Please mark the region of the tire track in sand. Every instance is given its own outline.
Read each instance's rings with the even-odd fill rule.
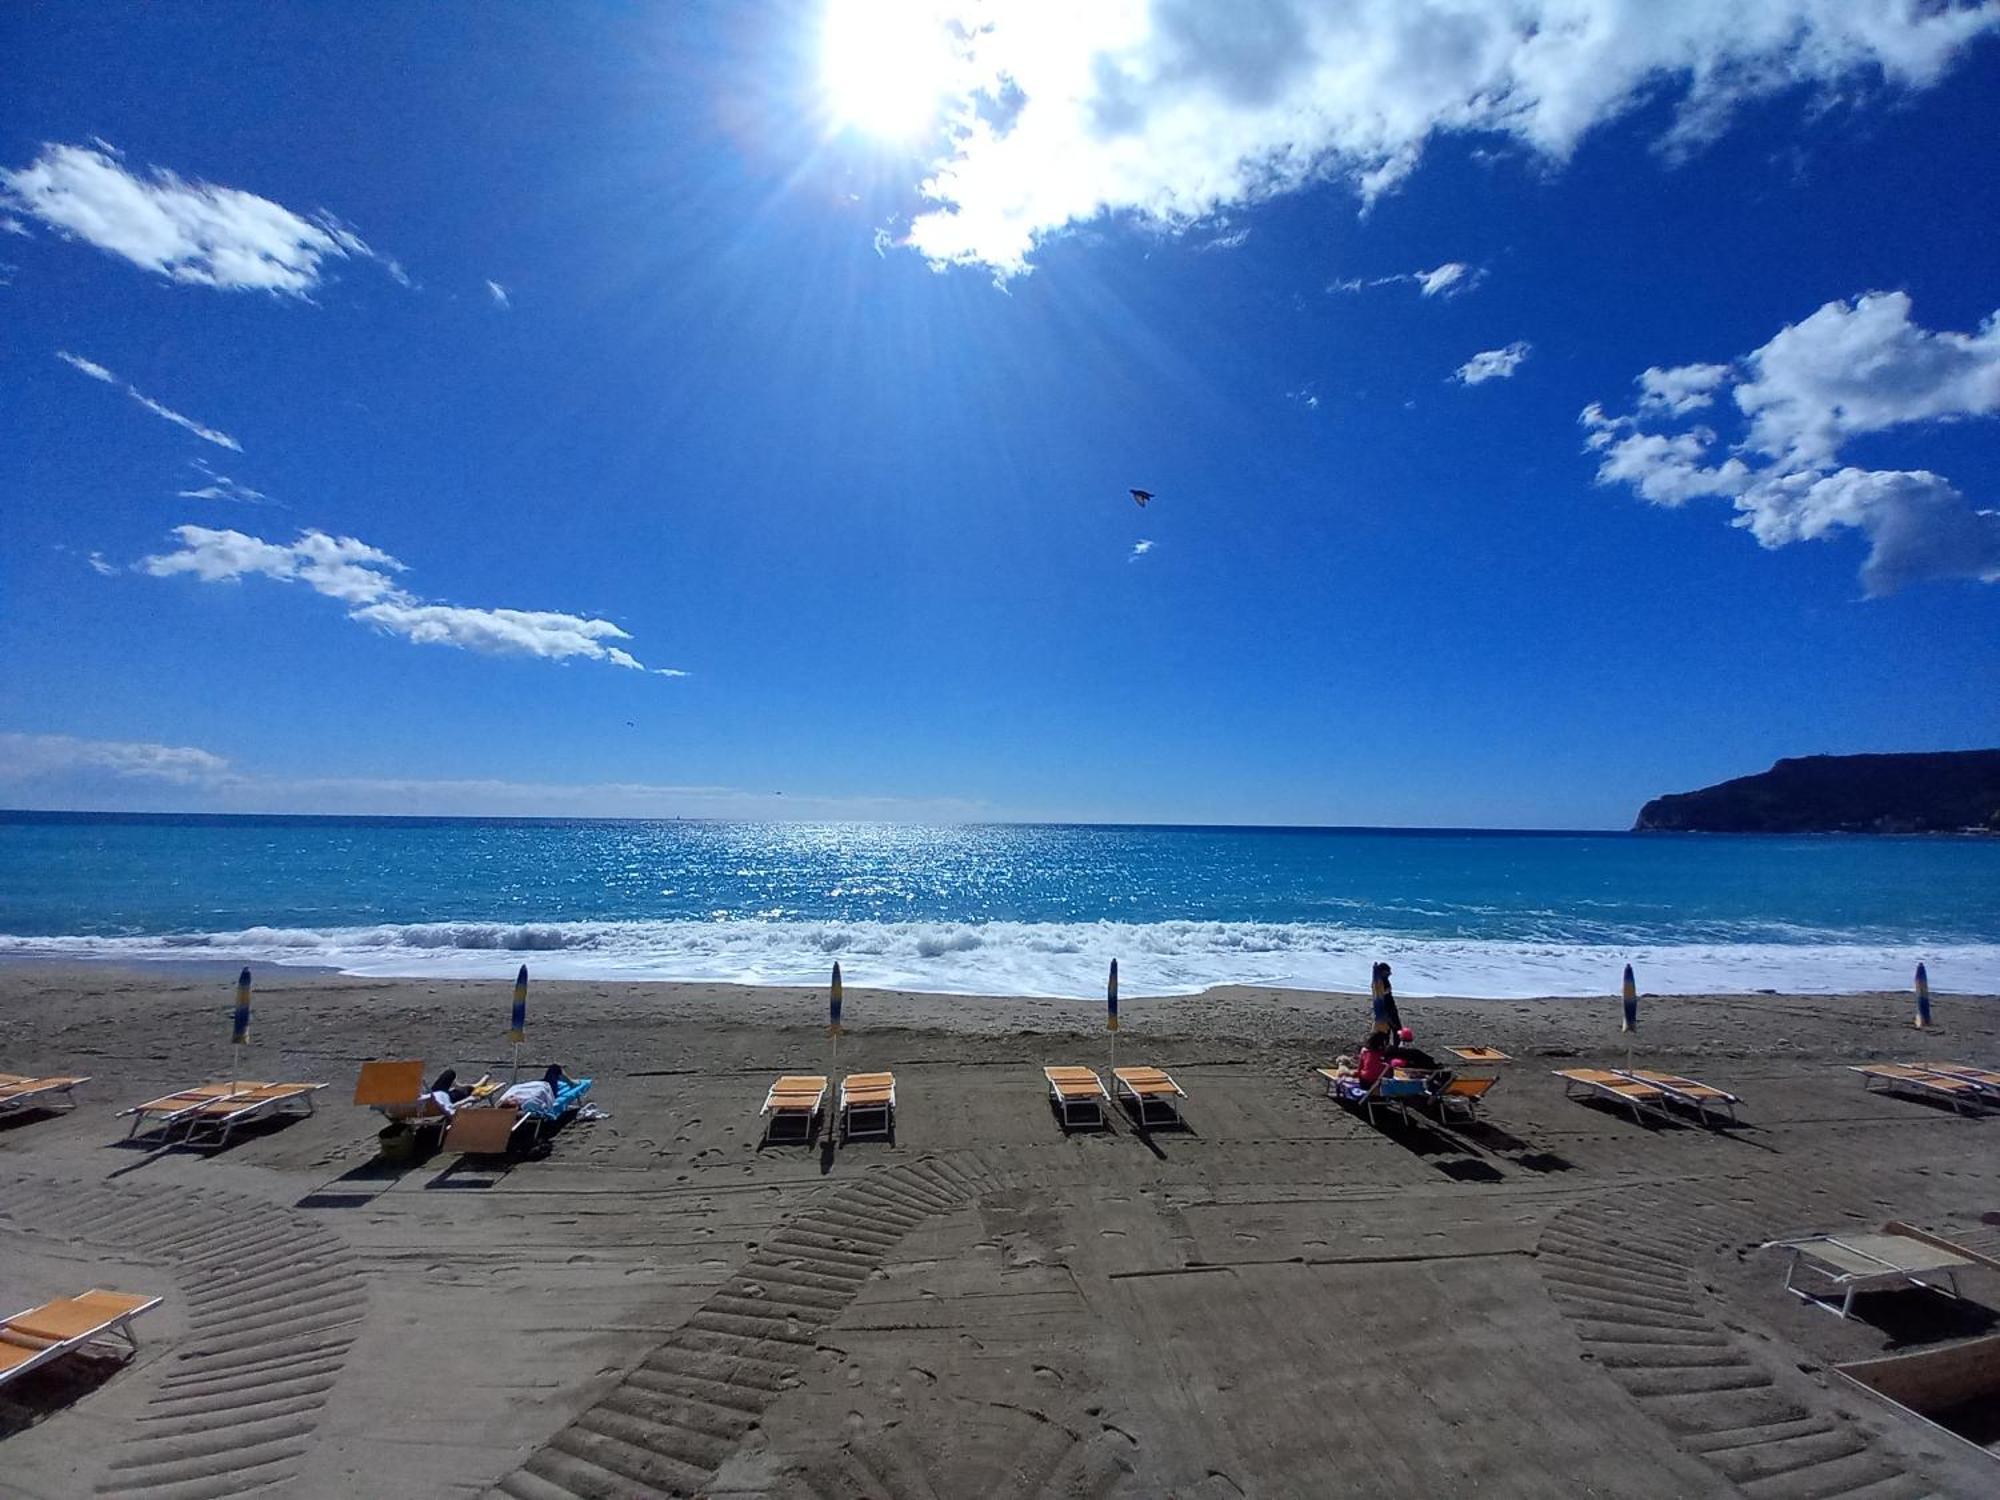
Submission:
[[[29,1178],[8,1183],[0,1218],[28,1234],[52,1233],[164,1266],[177,1283],[188,1314],[186,1338],[160,1375],[159,1387],[136,1420],[140,1430],[116,1451],[97,1493],[112,1497],[144,1495],[159,1500],[211,1500],[283,1489],[294,1478],[366,1309],[366,1296],[343,1242],[326,1228],[277,1205],[210,1189],[131,1187]]]
[[[908,1232],[931,1215],[954,1210],[1005,1184],[972,1156],[932,1157],[869,1172],[837,1187],[777,1228],[727,1282],[615,1387],[488,1493],[492,1500],[664,1500],[698,1494],[782,1392],[796,1381],[822,1330],[836,1320]]]
[[[1555,1305],[1571,1320],[1589,1356],[1687,1450],[1755,1500],[1916,1500],[1931,1488],[1839,1414],[1797,1399],[1708,1314],[1713,1300],[1697,1291],[1692,1274],[1694,1257],[1720,1241],[1755,1242],[1749,1211],[1719,1205],[1705,1193],[1651,1191],[1643,1205],[1602,1199],[1585,1200],[1549,1222],[1538,1245],[1537,1266]],[[1759,1219],[1804,1222],[1826,1211],[1795,1188],[1759,1181]]]

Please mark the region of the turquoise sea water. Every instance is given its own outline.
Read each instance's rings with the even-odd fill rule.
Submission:
[[[1175,991],[1228,981],[1364,988],[1372,959],[1392,960],[1401,990],[1501,995],[1605,993],[1629,958],[1649,990],[1897,988],[1922,957],[1940,989],[2000,992],[2000,841],[1175,827],[787,825],[681,822],[315,819],[0,814],[0,955],[201,957],[321,964],[367,974],[499,974],[524,954],[541,975],[815,981],[840,957],[852,983],[966,992],[1091,994],[1114,956],[1131,993]]]

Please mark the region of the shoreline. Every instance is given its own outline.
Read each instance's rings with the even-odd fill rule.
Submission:
[[[0,953],[0,978],[16,973],[48,980],[123,977],[141,985],[166,975],[204,977],[230,988],[245,962],[220,956],[60,957]],[[667,1000],[735,995],[743,999],[826,997],[827,983],[758,982],[660,977],[538,977],[530,962],[530,994],[653,993]],[[511,975],[358,974],[325,965],[275,963],[267,959],[249,961],[256,991],[297,989],[334,982],[342,988],[448,987],[456,997],[491,996],[501,1005],[511,996]],[[890,998],[899,1003],[938,1007],[941,1021],[966,1007],[1071,1006],[1102,1018],[1105,996],[1006,994],[859,984],[843,977],[846,997]],[[1641,1005],[1685,1000],[1755,1004],[1776,998],[1872,1005],[1914,1013],[1914,993],[1906,988],[1884,987],[1841,991],[1810,991],[1777,989],[1640,992]],[[1367,990],[1258,983],[1221,983],[1198,989],[1153,994],[1128,991],[1121,982],[1120,1008],[1195,1004],[1212,997],[1264,997],[1283,1004],[1314,998],[1370,1004]],[[1418,1005],[1475,1006],[1572,1006],[1621,1003],[1619,993],[1520,995],[1437,994],[1398,990],[1399,1002]],[[2000,992],[1946,990],[1933,983],[1932,1000],[2000,1005]]]

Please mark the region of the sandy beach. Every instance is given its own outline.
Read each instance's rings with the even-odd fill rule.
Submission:
[[[97,1285],[161,1294],[129,1363],[77,1359],[0,1394],[0,1492],[10,1496],[617,1497],[1277,1496],[1307,1494],[1990,1496],[2000,1475],[1992,1457],[1853,1388],[1831,1366],[1990,1331],[2000,1272],[1964,1272],[1960,1304],[1922,1292],[1873,1296],[1846,1322],[1783,1293],[1778,1236],[1903,1220],[1995,1249],[2000,1122],[1865,1091],[1842,1064],[1882,1059],[2000,1061],[2000,1005],[1941,996],[1935,1032],[1914,1032],[1906,995],[1647,999],[1632,1057],[1741,1094],[1740,1128],[1657,1124],[1564,1096],[1552,1068],[1625,1064],[1615,1001],[1409,1001],[1404,1014],[1428,1046],[1482,1042],[1510,1053],[1479,1125],[1371,1125],[1326,1098],[1312,1072],[1366,1029],[1366,997],[1244,990],[1126,1003],[1117,1059],[1168,1067],[1186,1089],[1188,1129],[1063,1134],[1048,1108],[1041,1066],[1110,1061],[1096,1004],[850,991],[838,1070],[893,1069],[900,1093],[896,1140],[759,1147],[758,1105],[776,1073],[831,1071],[822,992],[716,986],[537,984],[526,1056],[592,1076],[604,1119],[573,1125],[524,1161],[378,1160],[378,1117],[348,1102],[361,1061],[384,1056],[504,1072],[507,986],[261,971],[248,1076],[326,1082],[316,1115],[248,1132],[216,1152],[127,1144],[116,1110],[172,1088],[228,1076],[229,976],[214,967],[0,969],[6,1071],[89,1073],[73,1113],[0,1121],[0,1283],[16,1307]]]

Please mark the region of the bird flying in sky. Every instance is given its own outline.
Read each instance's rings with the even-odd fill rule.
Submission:
[[[1132,488],[1129,492],[1135,501],[1142,509],[1154,497],[1152,492],[1136,488]]]

